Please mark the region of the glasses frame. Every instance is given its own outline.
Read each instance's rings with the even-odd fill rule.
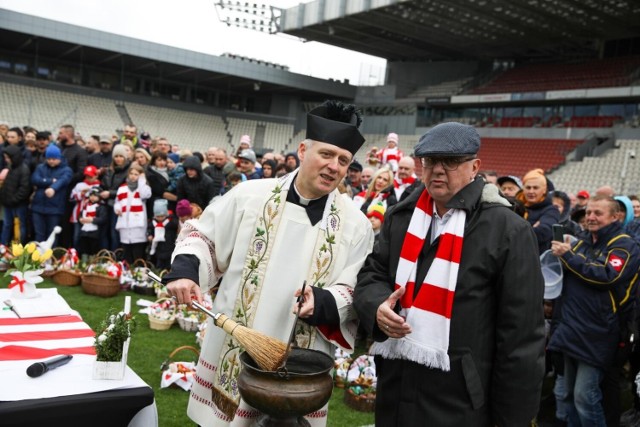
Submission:
[[[454,171],[458,169],[461,164],[477,159],[477,157],[467,157],[463,158],[455,157],[439,157],[436,156],[432,157],[420,157],[422,167],[426,169],[433,169],[437,164],[441,164],[444,170],[449,171]],[[429,161],[429,162],[433,164],[429,165],[425,162]]]

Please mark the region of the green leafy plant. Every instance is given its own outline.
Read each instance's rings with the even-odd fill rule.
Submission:
[[[125,342],[131,335],[135,328],[135,318],[123,312],[115,313],[115,310],[112,309],[105,320],[101,323],[100,328],[101,332],[97,336],[95,343],[95,348],[97,356],[96,361],[115,362],[122,360],[123,347]]]

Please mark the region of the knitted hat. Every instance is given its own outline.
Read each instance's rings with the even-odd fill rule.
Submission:
[[[376,217],[377,218],[382,222],[384,222],[384,217],[386,209],[383,205],[378,203],[379,204],[374,204],[370,206],[367,212],[367,216],[368,218],[372,217]]]
[[[507,182],[511,182],[521,189],[522,187],[522,182],[518,177],[511,175],[507,175],[509,176],[502,176],[497,179],[497,182],[500,187],[503,183]]]
[[[61,159],[62,157],[60,149],[55,145],[54,144],[50,144],[47,148],[45,152],[45,158],[48,159]]]
[[[541,183],[544,183],[545,187],[547,186],[547,181],[543,170],[538,168],[539,169],[534,169],[528,172],[524,176],[522,180],[523,184],[525,184],[529,181],[534,180],[541,180]]]
[[[179,217],[190,216],[192,213],[192,208],[188,200],[186,199],[182,199],[177,203],[176,208],[176,213]]]
[[[391,132],[393,133],[389,133],[387,137],[387,142],[393,142],[398,145],[399,139],[398,135],[399,134]]]
[[[153,208],[153,212],[154,216],[167,216],[168,214],[168,201],[165,199],[156,199],[154,202]]]
[[[115,146],[112,151],[112,157],[120,156],[125,158],[126,160],[127,156],[127,152],[125,146],[121,144],[119,144]]]
[[[250,149],[251,146],[251,137],[248,135],[242,135],[240,139],[240,144],[247,144]]]
[[[167,157],[173,161],[173,162],[177,164],[180,163],[180,158],[179,154],[171,152],[167,154]]]
[[[239,159],[244,159],[250,161],[251,163],[255,163],[256,161],[256,156],[253,150],[249,149],[244,149],[246,150],[242,150],[242,151],[238,156]]]

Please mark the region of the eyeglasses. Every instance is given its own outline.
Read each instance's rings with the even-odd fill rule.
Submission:
[[[466,162],[471,161],[476,159],[476,157],[463,158],[455,157],[422,157],[421,161],[423,168],[433,169],[439,162],[445,170],[449,171],[453,171],[458,169],[459,165]]]

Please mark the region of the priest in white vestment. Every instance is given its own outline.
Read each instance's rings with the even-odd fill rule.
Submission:
[[[253,180],[242,183],[207,207],[199,219],[188,221],[182,228],[173,256],[172,271],[165,278],[169,293],[176,296],[181,303],[194,298],[201,302],[204,291],[209,293],[220,281],[212,312],[226,313],[234,320],[262,333],[287,342],[294,322],[294,305],[303,283],[307,282],[300,318],[296,342],[301,347],[319,350],[332,355],[335,346],[352,351],[358,324],[352,306],[352,295],[358,273],[373,245],[373,232],[367,219],[348,198],[336,190],[355,154],[365,140],[357,130],[361,120],[354,106],[329,100],[308,113],[306,139],[297,147],[301,167],[280,179]],[[209,321],[188,406],[188,417],[201,426],[249,426],[262,414],[241,400],[237,386],[240,363],[238,357],[242,349],[237,341]],[[305,417],[312,426],[325,426],[327,417],[327,406]]]

